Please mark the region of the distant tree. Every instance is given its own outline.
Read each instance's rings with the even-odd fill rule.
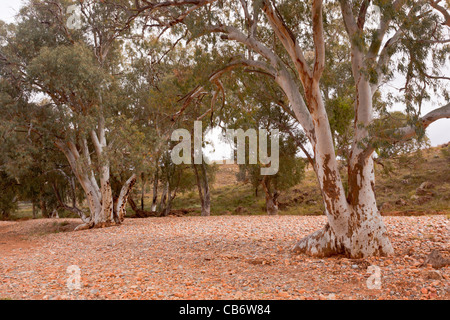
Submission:
[[[246,129],[252,128],[265,129],[268,133],[272,129],[277,129],[281,130],[279,137],[279,165],[278,172],[273,175],[261,175],[261,168],[267,165],[260,163],[259,160],[257,164],[249,164],[249,152],[246,153],[246,164],[240,164],[241,169],[239,173],[241,179],[244,172],[252,185],[256,191],[260,185],[265,195],[266,205],[266,212],[270,215],[274,215],[278,213],[278,198],[282,192],[299,183],[304,176],[305,160],[299,157],[300,148],[299,144],[304,142],[303,134],[296,127],[296,122],[291,120],[290,116],[281,109],[273,105],[272,101],[264,101],[262,105],[257,106],[247,114],[235,122],[230,128],[236,127]],[[268,147],[270,151],[270,144]]]
[[[2,219],[7,219],[10,215],[12,213],[17,210],[18,192],[18,184],[16,180],[12,178],[4,171],[0,171],[0,213]]]
[[[22,126],[51,141],[65,156],[74,175],[84,191],[90,214],[82,219],[88,227],[99,227],[121,222],[124,216],[127,197],[137,178],[135,167],[146,161],[145,157],[133,157],[136,151],[144,147],[144,136],[134,124],[132,120],[123,116],[123,109],[130,106],[120,81],[121,70],[124,69],[121,38],[128,30],[136,15],[132,12],[125,10],[123,5],[129,3],[84,1],[79,3],[85,23],[78,29],[69,29],[66,23],[68,1],[55,1],[51,2],[31,1],[20,11],[16,25],[3,25],[0,51],[1,55],[0,73],[2,78],[18,89],[12,97],[14,101],[24,100],[28,102],[35,93],[47,96],[49,102],[37,107],[31,112],[36,118],[26,122],[16,114],[14,120],[18,126]],[[111,183],[112,176],[121,177],[124,172],[129,173],[117,194],[113,194]],[[43,116],[46,112],[49,117],[37,118],[39,111]],[[133,135],[133,142],[128,138]]]

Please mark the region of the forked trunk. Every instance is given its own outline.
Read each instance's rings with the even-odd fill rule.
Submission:
[[[300,240],[294,247],[294,251],[320,257],[324,257],[339,254],[354,258],[362,258],[377,255],[388,255],[393,253],[393,249],[387,234],[385,226],[379,213],[376,206],[372,205],[363,204],[369,197],[354,206],[349,205],[348,209],[344,211],[340,211],[338,216],[335,212],[328,212],[328,222],[324,228]]]
[[[388,255],[393,253],[393,249],[387,234],[385,226],[377,209],[374,190],[374,178],[373,161],[371,156],[365,157],[361,154],[352,158],[349,164],[348,174],[349,178],[349,195],[347,199],[340,175],[331,137],[331,133],[327,117],[324,113],[322,117],[314,118],[316,133],[316,142],[313,146],[316,162],[314,167],[321,191],[328,220],[327,225],[322,229],[304,238],[297,243],[293,250],[316,256],[328,256],[336,254],[342,254],[354,258],[359,258],[376,255]],[[322,103],[321,97],[317,95],[316,103]],[[316,108],[321,111],[325,108]]]
[[[90,214],[88,218],[82,218],[85,223],[79,226],[76,230],[105,227],[113,224],[117,224],[122,222],[125,215],[125,208],[128,196],[136,180],[136,175],[129,178],[122,188],[118,199],[114,202],[110,181],[110,171],[109,162],[103,159],[103,149],[106,145],[104,137],[104,131],[100,131],[100,135],[101,139],[99,140],[95,132],[91,132],[91,137],[95,146],[98,157],[103,160],[100,169],[100,188],[92,169],[91,159],[86,138],[82,138],[82,144],[81,155],[74,143],[70,142],[56,141],[55,144],[65,155],[75,176],[82,187],[85,194]],[[81,161],[82,157],[87,161],[88,167]]]

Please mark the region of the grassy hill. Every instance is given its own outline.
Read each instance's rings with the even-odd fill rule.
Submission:
[[[423,214],[450,213],[450,144],[440,146],[422,150],[413,154],[406,155],[375,164],[376,176],[376,192],[379,209],[383,215],[412,215]],[[220,165],[211,194],[212,198],[211,212],[215,215],[228,214],[265,214],[265,203],[263,191],[259,187],[258,196],[250,184],[237,181],[236,176],[238,165]],[[317,215],[323,214],[323,206],[315,175],[310,165],[306,172],[305,179],[298,185],[281,194],[279,200],[280,214]],[[197,192],[193,190],[177,197],[174,201],[174,209],[189,208],[193,210],[191,214],[197,214],[201,211]]]

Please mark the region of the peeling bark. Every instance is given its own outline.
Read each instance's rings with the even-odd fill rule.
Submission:
[[[314,168],[321,189],[328,221],[327,227],[300,240],[294,247],[294,251],[320,257],[341,254],[354,258],[360,258],[375,255],[388,255],[393,253],[393,248],[387,235],[385,227],[376,205],[374,190],[374,175],[372,158],[364,158],[359,156],[364,152],[354,145],[353,154],[349,162],[349,195],[347,200],[341,178],[332,140],[331,131],[319,90],[316,86],[309,94],[309,100],[314,109],[313,120],[315,128],[316,138],[313,148],[316,161]],[[362,137],[366,134],[362,129],[358,134]],[[363,111],[363,118],[369,117],[367,113]]]
[[[135,174],[125,183],[116,202],[114,201],[110,181],[110,171],[109,162],[104,159],[103,151],[106,145],[105,134],[103,127],[99,126],[100,135],[98,137],[96,132],[92,131],[91,136],[97,155],[101,164],[100,169],[100,188],[98,185],[90,165],[86,167],[82,162],[83,158],[89,164],[91,164],[90,155],[86,139],[82,138],[82,153],[81,155],[74,143],[70,142],[56,141],[55,144],[65,155],[69,162],[71,169],[84,191],[89,208],[90,214],[89,218],[84,218],[80,215],[85,223],[81,228],[84,229],[86,226],[90,228],[105,227],[122,222],[125,215],[125,208],[128,196],[136,180]]]

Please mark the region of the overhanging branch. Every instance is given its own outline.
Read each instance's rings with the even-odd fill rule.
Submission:
[[[390,141],[391,143],[405,141],[415,136],[417,131],[416,130],[417,126],[404,126],[406,127],[399,128],[392,132],[385,131],[378,135],[373,137],[370,141],[368,146],[360,156],[361,160],[365,159],[371,156],[375,149],[374,147],[378,141]],[[425,129],[431,124],[436,121],[441,119],[450,118],[450,103],[447,104],[426,114],[418,120],[418,125]]]

